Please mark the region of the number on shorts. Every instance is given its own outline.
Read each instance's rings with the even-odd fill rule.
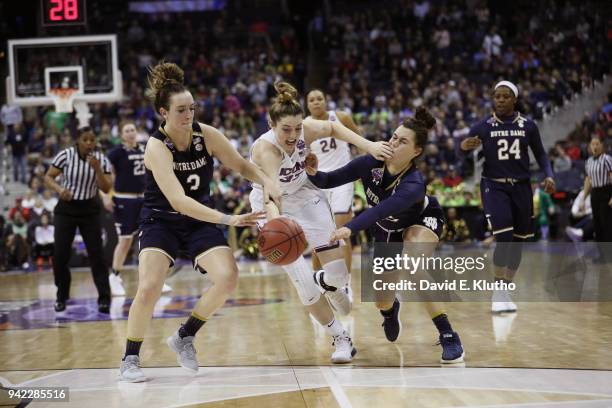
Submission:
[[[435,231],[437,228],[437,224],[438,220],[434,217],[426,217],[423,219],[423,223],[429,228]]]
[[[134,161],[134,168],[133,172],[134,176],[138,176],[146,174],[145,173],[145,171],[144,160],[138,160]]]
[[[507,139],[499,139],[497,144],[498,146],[498,160],[509,160],[512,153],[514,159],[517,160],[521,158],[520,149],[519,139],[515,139],[512,144],[508,149],[509,144]]]
[[[200,184],[200,179],[199,175],[195,174],[191,174],[187,179],[186,181],[190,186],[190,190],[194,191],[198,189]],[[190,184],[194,183],[193,184],[193,185]]]

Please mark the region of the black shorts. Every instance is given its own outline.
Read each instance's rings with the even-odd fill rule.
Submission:
[[[139,217],[144,198],[138,198],[140,197],[130,198],[123,198],[113,197],[114,206],[113,211],[113,216],[118,236],[131,236],[138,230]]]
[[[386,230],[377,225],[374,228],[373,236],[374,235],[375,242],[404,242],[404,232],[412,226],[419,225],[429,229],[440,239],[443,231],[445,220],[443,210],[435,197],[428,196],[429,203],[427,207],[421,212],[407,219],[402,221],[403,228],[395,230]]]
[[[164,254],[170,259],[172,267],[179,252],[192,260],[195,267],[199,258],[214,249],[221,247],[229,247],[222,230],[217,225],[196,220],[182,216],[166,219],[162,217],[148,216],[143,219],[140,225],[139,244],[139,251],[156,251]]]
[[[481,184],[481,194],[485,215],[492,231],[493,235],[508,232],[519,238],[528,238],[533,236],[533,195],[531,184],[527,181],[513,184],[498,182],[489,179],[483,178]]]

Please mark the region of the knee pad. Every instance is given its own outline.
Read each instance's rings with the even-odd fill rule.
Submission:
[[[337,288],[341,288],[347,285],[349,280],[349,272],[344,259],[338,259],[323,265],[324,275],[323,281],[326,285],[331,286]]]
[[[296,261],[288,265],[282,266],[289,276],[294,286],[303,305],[308,306],[317,302],[321,295],[320,291],[314,280],[313,271],[301,255]]]

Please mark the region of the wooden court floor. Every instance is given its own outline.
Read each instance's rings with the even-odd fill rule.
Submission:
[[[155,406],[216,407],[457,407],[612,407],[612,303],[521,302],[517,314],[491,316],[489,302],[446,303],[448,314],[466,349],[466,363],[458,367],[440,367],[437,333],[421,304],[405,303],[402,309],[403,333],[395,344],[385,341],[380,316],[371,303],[359,303],[359,271],[354,266],[353,285],[356,299],[351,316],[340,318],[349,329],[359,352],[350,366],[332,366],[329,361],[332,350],[331,341],[303,310],[293,288],[281,269],[264,263],[242,263],[238,289],[233,297],[198,334],[196,345],[201,369],[195,377],[178,368],[174,354],[165,346],[165,338],[178,328],[205,285],[204,277],[187,267],[167,280],[174,290],[159,300],[140,355],[149,382],[138,384],[117,383],[118,364],[124,350],[127,312],[136,287],[136,271],[124,273],[128,297],[114,298],[110,318],[97,313],[95,289],[89,271],[73,272],[72,300],[66,312],[57,316],[53,310],[55,289],[51,272],[0,274],[0,380],[4,387],[70,386],[69,403],[32,402],[26,406],[122,407]],[[0,393],[0,406],[16,406],[5,390]]]

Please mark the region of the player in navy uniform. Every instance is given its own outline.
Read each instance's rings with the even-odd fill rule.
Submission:
[[[113,168],[114,181],[112,199],[108,196],[104,196],[105,208],[112,210],[118,237],[118,242],[113,252],[112,272],[109,277],[112,296],[124,296],[125,292],[120,274],[129,251],[132,245],[133,237],[138,228],[139,216],[143,201],[145,180],[144,151],[143,147],[136,142],[137,131],[134,121],[126,121],[119,124],[122,143],[107,154]],[[170,287],[165,282],[162,292],[171,291]]]
[[[126,351],[120,367],[120,378],[125,381],[136,382],[147,380],[140,368],[139,352],[154,306],[158,299],[169,267],[173,264],[179,250],[186,252],[192,258],[195,269],[208,274],[214,284],[197,303],[191,315],[175,334],[167,338],[167,344],[174,351],[181,366],[194,372],[199,371],[193,342],[195,334],[215,311],[222,306],[237,284],[238,269],[232,253],[218,224],[241,226],[251,226],[266,215],[262,212],[239,215],[224,214],[212,208],[209,187],[213,171],[213,156],[232,170],[240,172],[246,178],[264,186],[266,203],[271,195],[277,201],[281,194],[275,182],[266,177],[256,166],[243,159],[235,150],[223,134],[213,127],[194,121],[195,104],[192,95],[183,85],[184,74],[181,68],[172,63],[162,62],[150,70],[148,95],[152,100],[156,111],[163,117],[164,121],[148,141],[144,157],[146,179],[139,238],[139,280],[137,292],[129,312]]]
[[[545,173],[544,188],[547,193],[553,193],[555,189],[551,165],[543,146],[538,129],[535,122],[522,116],[515,108],[519,89],[510,81],[501,81],[494,86],[494,113],[472,127],[468,136],[461,144],[461,148],[465,151],[474,149],[482,145],[484,157],[484,165],[481,184],[481,193],[485,214],[497,243],[494,253],[495,281],[509,283],[513,280],[521,260],[521,243],[533,236],[533,195],[530,182],[529,159],[528,149],[531,149],[541,169]],[[505,290],[498,290],[493,293],[492,313],[516,312],[516,305]]]
[[[331,188],[361,179],[363,183],[369,208],[332,234],[331,241],[342,239],[349,239],[352,234],[371,227],[375,242],[429,243],[427,249],[433,250],[441,235],[444,224],[443,211],[436,198],[425,194],[426,188],[424,179],[414,162],[422,153],[427,141],[428,132],[435,124],[435,120],[424,107],[419,107],[414,118],[408,119],[394,131],[390,143],[394,150],[391,158],[381,161],[369,155],[358,157],[339,169],[328,173],[317,171],[318,161],[315,154],[307,157],[306,170],[311,181],[320,188]],[[424,304],[439,332],[440,342],[443,348],[441,363],[456,363],[463,362],[464,352],[459,336],[452,328],[446,315],[439,304],[427,301]],[[393,342],[399,337],[401,330],[401,323],[399,314],[401,305],[392,292],[386,294],[389,298],[379,298],[375,304],[384,318],[383,325],[387,339]]]

